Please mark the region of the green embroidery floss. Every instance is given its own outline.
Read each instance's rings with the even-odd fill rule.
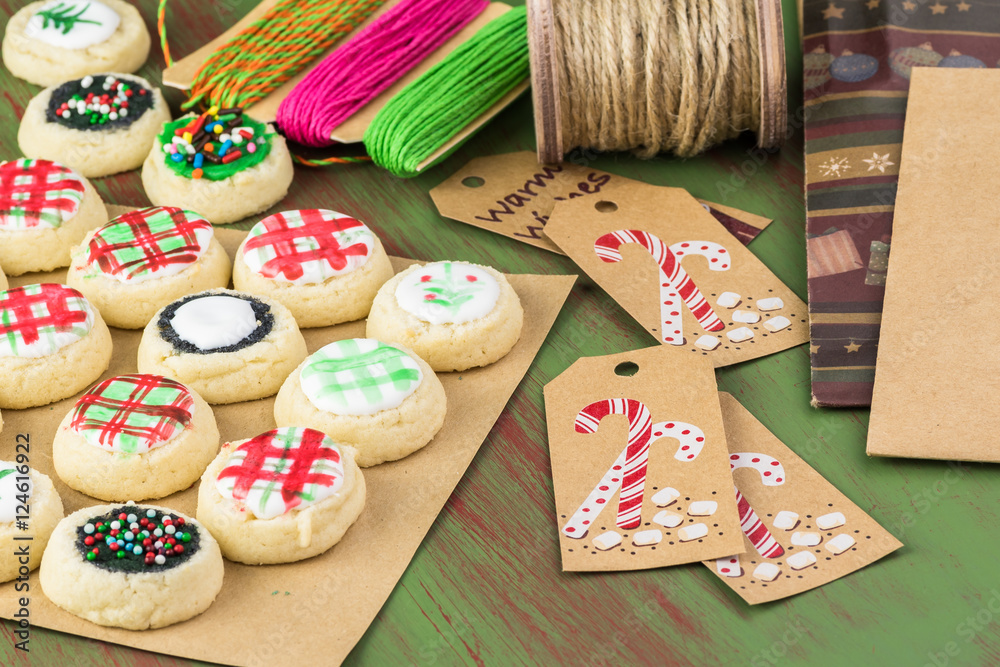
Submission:
[[[397,176],[412,177],[418,173],[418,167],[464,128],[529,76],[529,60],[526,13],[524,7],[517,7],[491,21],[466,42],[391,99],[373,120],[364,135],[364,144],[374,162]],[[445,158],[454,148],[437,158],[436,162]]]

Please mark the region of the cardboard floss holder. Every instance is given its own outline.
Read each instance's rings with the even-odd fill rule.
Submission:
[[[98,626],[59,609],[43,595],[36,571],[30,576],[31,624],[140,649],[201,660],[240,665],[287,663],[336,665],[342,662],[372,622],[538,352],[576,277],[508,275],[526,311],[521,339],[507,356],[489,367],[439,375],[448,397],[448,416],[441,431],[429,445],[403,460],[364,469],[367,491],[366,508],[338,545],[313,559],[282,565],[248,566],[226,561],[224,587],[207,612],[185,622],[157,630],[133,631]],[[13,460],[17,433],[30,435],[30,466],[51,477],[63,501],[66,514],[101,502],[70,489],[56,476],[51,459],[51,442],[58,424],[80,395],[46,406],[25,410],[5,410],[0,459]],[[213,407],[223,442],[250,437],[274,427],[272,398]],[[101,378],[135,371],[136,350],[142,332],[111,329],[115,349],[110,367]],[[310,352],[335,339],[364,336],[364,321],[303,331]],[[197,499],[197,483],[189,489],[153,502],[194,516]],[[11,619],[24,592],[16,592],[12,581],[0,587],[0,616]],[[245,232],[216,228],[217,236],[232,257]],[[44,281],[64,281],[64,271],[12,278],[13,285]],[[414,261],[392,258],[397,271]],[[108,212],[113,216],[130,209],[111,206]]]
[[[996,309],[1000,271],[998,216],[994,193],[1000,172],[991,156],[1000,142],[995,106],[1000,90],[1000,72],[992,70],[913,68],[909,95],[883,307],[867,446],[868,455],[993,462],[1000,462],[1000,449],[995,445],[1000,422],[1000,411],[994,398],[1000,393],[1000,330],[987,321],[980,326],[980,318]]]
[[[557,203],[546,227],[546,234],[661,343],[710,360],[716,368],[775,353],[806,342],[809,334],[806,305],[683,189],[653,186],[632,182],[601,198],[578,198]]]
[[[544,387],[558,536],[564,571],[610,571],[658,568],[744,552],[713,368],[707,360],[660,346],[632,352],[580,359]]]
[[[543,232],[556,202],[572,198],[609,197],[622,185],[638,183],[632,179],[568,162],[557,165],[539,165],[533,152],[523,151],[473,159],[429,193],[441,215],[559,254],[565,254]],[[751,241],[773,220],[706,200],[699,200],[744,245]]]
[[[818,587],[858,570],[900,548],[902,544],[776,437],[730,394],[720,391],[719,395],[735,485],[743,498],[739,506],[741,524],[745,528],[744,543],[745,553],[703,563],[738,595],[751,605],[777,600]]]
[[[512,8],[503,2],[493,2],[477,17],[388,88],[334,130],[330,139],[340,143],[360,143],[365,131],[379,111],[400,91],[446,57],[488,23]],[[208,57],[237,34],[268,11],[278,0],[264,0],[242,19],[218,37],[163,71],[162,80],[164,85],[183,90],[188,90],[198,70]],[[261,122],[274,122],[279,105],[291,91],[316,65],[391,8],[401,0],[387,0],[353,31],[339,40],[310,66],[275,90],[265,98],[246,109],[247,114]],[[439,160],[477,131],[530,87],[530,81],[526,79],[499,100],[418,166],[418,170],[422,170]]]

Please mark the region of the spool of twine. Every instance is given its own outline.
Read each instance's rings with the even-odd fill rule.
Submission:
[[[489,0],[403,0],[324,59],[283,100],[277,112],[277,123],[286,137],[303,144],[316,147],[333,145],[331,134],[336,127],[371,101],[487,8]]]
[[[666,151],[682,157],[690,157],[750,129],[757,133],[761,147],[779,146],[784,137],[785,88],[780,6],[770,0],[529,0],[529,14],[533,84],[540,161],[560,162],[564,153],[578,147],[604,151],[631,151],[644,159]]]

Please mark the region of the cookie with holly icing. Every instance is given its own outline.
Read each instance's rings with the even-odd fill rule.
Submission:
[[[337,441],[356,447],[358,465],[367,467],[403,458],[428,444],[443,425],[447,406],[446,397],[442,384],[428,364],[410,350],[373,339],[345,339],[328,344],[308,357],[288,378],[282,386],[274,405],[275,423],[280,426],[302,425],[322,431]]]
[[[67,284],[79,290],[99,309],[107,324],[120,328],[133,329],[145,327],[158,310],[176,299],[205,289],[225,287],[229,282],[231,266],[230,259],[214,234],[214,227],[197,213],[170,207],[152,207],[125,213],[92,232],[73,250],[72,262],[67,275]]]
[[[27,464],[4,461],[0,461],[0,583],[24,576],[38,567],[51,534],[63,516],[62,501],[50,479],[42,473],[29,468]],[[26,551],[28,557],[22,562]]]
[[[493,363],[507,354],[519,339],[523,322],[523,310],[517,295],[504,276],[490,267],[462,262],[442,261],[406,269],[384,284],[376,297],[367,321],[367,336],[409,347],[436,371],[458,371]]]
[[[18,409],[44,405],[71,396],[94,382],[108,367],[112,352],[111,336],[99,312],[76,290],[61,284],[43,283],[13,288],[0,292],[0,378],[0,407]]]
[[[102,500],[113,501],[157,499],[187,488],[196,481],[218,451],[219,433],[212,409],[200,396],[177,381],[158,375],[128,374],[110,378],[87,390],[61,422],[53,441],[53,463],[59,477],[71,488]]]
[[[138,11],[129,3],[122,0],[41,0],[22,7],[8,22],[2,45],[3,62],[13,75],[40,86],[51,86],[67,80],[108,71],[135,72],[145,63],[150,47],[150,36]]]
[[[213,289],[193,294],[174,301],[157,312],[143,331],[138,350],[138,369],[140,373],[162,375],[178,380],[194,390],[212,405],[259,399],[275,394],[287,376],[307,355],[306,345],[291,313],[276,300],[225,289]]]
[[[50,160],[22,159],[0,162],[0,264],[8,275],[19,275],[27,272],[46,271],[69,265],[71,248],[82,241],[87,232],[108,222],[107,211],[100,197],[86,178],[66,167]]]
[[[67,516],[56,527],[42,558],[39,579],[43,593],[55,604],[70,613],[97,624],[135,630],[165,627],[197,616],[210,606],[222,588],[224,567],[219,545],[208,530],[193,518],[169,509],[152,505],[128,503],[87,507]]]
[[[164,125],[142,167],[142,182],[146,193],[152,203],[165,206],[177,206],[198,211],[214,224],[235,222],[268,209],[286,196],[293,177],[292,160],[284,139],[270,126],[243,115],[241,108],[225,109],[212,108],[199,115],[190,114]]]
[[[329,210],[311,209],[287,211],[268,216],[253,227],[237,252],[233,272],[233,283],[237,290],[273,297],[290,309],[300,327],[322,327],[367,317],[377,290],[394,275],[392,266],[380,241],[365,224],[352,217]]]
[[[356,462],[353,448],[336,442],[322,432],[309,428],[290,427],[271,430],[250,439],[224,444],[217,458],[206,469],[199,488],[197,517],[216,537],[226,558],[248,564],[267,564],[293,562],[321,554],[338,543],[363,510],[366,494],[364,477]]]
[[[90,179],[139,168],[148,154],[162,125],[170,120],[170,112],[161,92],[142,77],[117,73],[101,73],[67,81],[45,89],[30,100],[22,117],[18,133],[18,143],[25,156],[58,161]]]

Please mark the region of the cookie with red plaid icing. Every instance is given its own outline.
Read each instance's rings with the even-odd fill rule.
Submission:
[[[71,248],[81,242],[87,232],[107,222],[107,211],[100,197],[89,182],[78,173],[62,165],[51,161],[22,158],[0,163],[0,265],[8,275],[19,275],[27,272],[52,270],[69,264]]]
[[[99,312],[76,290],[61,284],[43,283],[13,288],[0,292],[0,387],[0,407],[17,409],[43,405],[71,396],[96,380],[108,367],[112,351],[111,336]]]
[[[153,207],[127,212],[89,234],[73,251],[73,259],[67,275],[67,284],[81,291],[100,311],[109,325],[129,329],[145,327],[156,311],[178,298],[207,289],[224,287],[229,283],[231,263],[227,254],[215,236],[212,224],[196,213],[172,207]]]
[[[300,327],[323,327],[366,317],[379,287],[393,276],[393,269],[380,241],[364,223],[350,216],[325,209],[308,209],[281,212],[264,218],[251,229],[237,252],[233,272],[234,285],[238,290],[272,297],[289,308]]]
[[[219,433],[212,409],[197,393],[177,381],[162,376],[145,374],[128,374],[109,378],[88,389],[61,422],[53,441],[53,463],[59,477],[70,487],[99,499],[113,501],[156,499],[187,488],[197,480],[216,453],[219,445]]]
[[[199,489],[197,517],[215,536],[226,558],[249,564],[266,564],[298,561],[325,552],[337,543],[359,516],[364,506],[366,493],[364,477],[355,460],[355,451],[352,447],[336,442],[320,431],[299,427],[273,429],[250,439],[224,444],[219,454],[204,472]]]
[[[43,90],[30,100],[22,116],[18,132],[18,143],[24,156],[57,161],[92,179],[139,168],[149,153],[162,125],[171,119],[169,109],[160,91],[142,77],[114,72],[100,74],[69,80]]]

